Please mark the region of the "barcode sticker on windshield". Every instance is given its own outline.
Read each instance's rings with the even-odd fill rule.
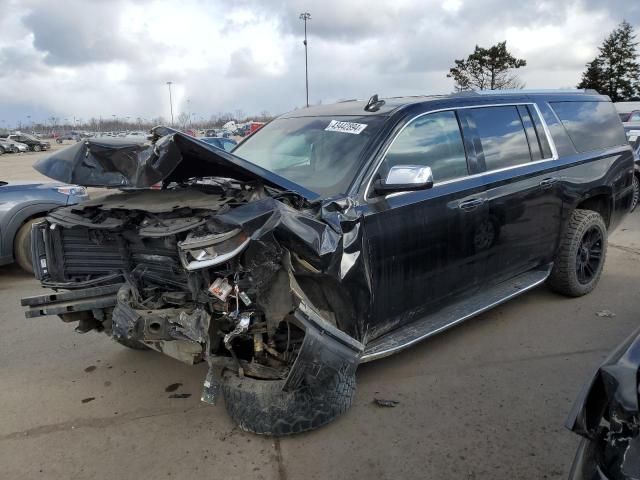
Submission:
[[[362,124],[350,122],[339,121],[335,120],[331,120],[329,124],[325,129],[325,131],[329,131],[346,133],[355,134],[360,134],[367,126],[366,124]]]

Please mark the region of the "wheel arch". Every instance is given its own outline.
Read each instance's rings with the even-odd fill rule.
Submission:
[[[4,232],[2,238],[2,257],[9,257],[15,261],[15,251],[14,247],[15,237],[20,227],[29,221],[35,218],[44,217],[50,210],[65,205],[61,203],[46,202],[48,203],[38,203],[29,205],[20,209],[13,214],[4,226]]]
[[[576,203],[574,209],[578,209],[594,211],[600,214],[604,221],[605,225],[609,228],[611,221],[614,204],[613,192],[607,188],[603,188],[591,192]]]

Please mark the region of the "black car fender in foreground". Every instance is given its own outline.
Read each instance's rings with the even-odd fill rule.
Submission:
[[[590,381],[584,388],[576,401],[566,422],[566,427],[583,437],[577,452],[571,469],[570,480],[592,480],[596,479],[619,480],[634,480],[640,478],[640,418],[639,395],[640,355],[640,327],[614,350],[598,368]]]

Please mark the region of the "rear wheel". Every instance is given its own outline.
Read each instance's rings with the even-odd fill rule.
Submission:
[[[28,273],[33,273],[33,269],[31,257],[31,228],[33,224],[41,220],[40,218],[35,218],[27,221],[20,227],[14,239],[14,257],[19,266]]]
[[[573,212],[561,243],[559,252],[548,282],[551,288],[559,293],[569,296],[576,297],[584,295],[592,291],[599,281],[604,265],[607,247],[607,233],[606,226],[600,214],[589,210],[577,209]]]
[[[637,206],[640,199],[640,180],[639,175],[635,174],[634,174],[632,183],[633,189],[632,199],[630,211],[633,212]]]

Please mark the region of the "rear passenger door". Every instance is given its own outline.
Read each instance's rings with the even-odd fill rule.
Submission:
[[[554,157],[550,143],[537,110],[533,104],[523,105],[507,105],[462,109],[459,113],[469,125],[473,136],[477,159],[482,174],[490,222],[490,231],[486,232],[486,242],[490,244],[487,260],[487,282],[500,282],[543,264],[551,262],[560,236],[562,203],[554,168]]]

